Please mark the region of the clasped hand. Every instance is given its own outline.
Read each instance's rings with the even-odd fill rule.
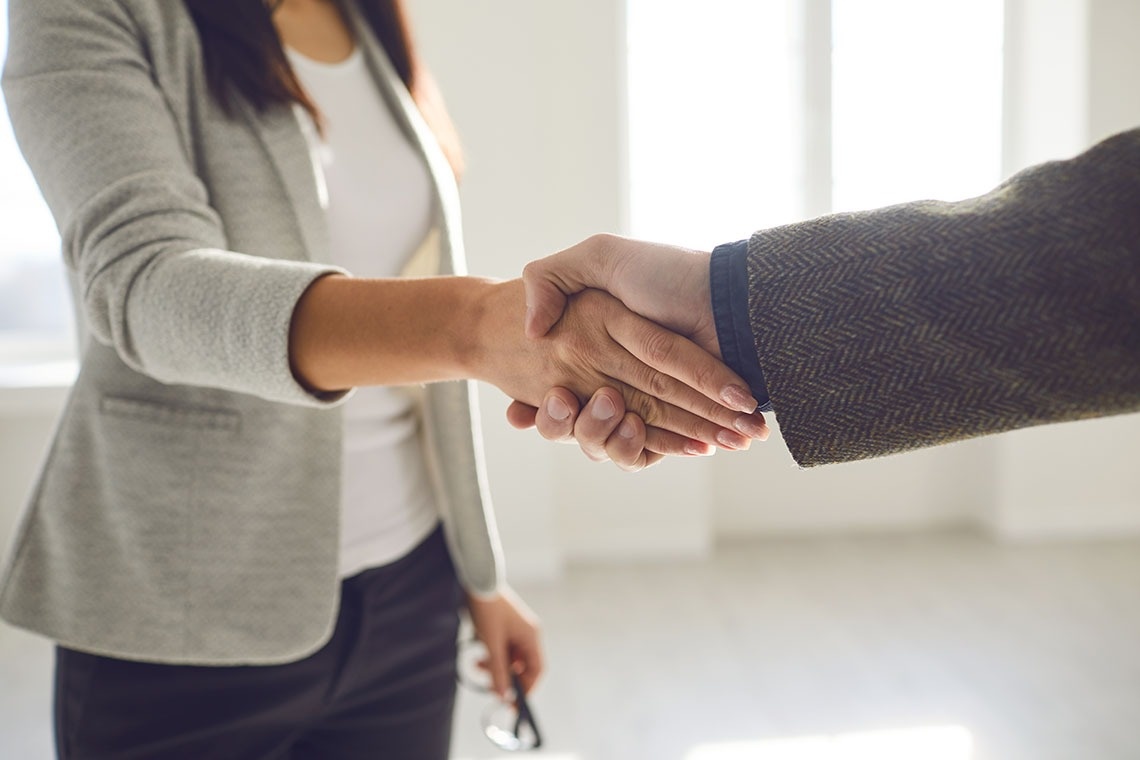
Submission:
[[[546,341],[569,339],[570,351],[561,353],[562,371],[578,381],[547,389],[539,403],[532,388],[522,396],[500,386],[516,399],[506,414],[510,423],[519,428],[535,427],[548,440],[578,443],[587,456],[596,461],[611,460],[624,470],[639,470],[671,454],[698,456],[715,450],[698,442],[732,450],[747,449],[752,439],[766,439],[769,431],[743,381],[721,362],[711,306],[707,253],[631,240],[610,235],[596,235],[567,250],[528,265],[524,273],[527,306],[525,330],[537,346]],[[590,370],[592,356],[605,365],[601,373]]]
[[[555,397],[571,412],[591,399],[591,412],[608,401],[613,409],[614,426],[627,425],[625,440],[644,441],[642,448],[649,454],[705,455],[715,447],[746,450],[752,440],[734,427],[735,419],[756,407],[741,378],[690,340],[630,311],[611,294],[589,288],[568,296],[559,319],[539,338],[523,338],[516,305],[523,300],[523,283],[517,280],[496,284],[484,303],[478,333],[487,336],[475,364],[487,368],[488,380],[522,404],[514,409],[536,408],[555,384]],[[512,422],[526,424],[512,410]]]

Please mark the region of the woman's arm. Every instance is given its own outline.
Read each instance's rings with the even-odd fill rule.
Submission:
[[[322,403],[295,381],[289,366],[287,342],[294,306],[313,280],[336,268],[301,260],[303,251],[288,217],[276,219],[281,233],[262,237],[263,256],[231,249],[229,237],[198,172],[188,125],[175,114],[179,93],[166,93],[160,83],[178,82],[186,73],[170,61],[171,46],[190,44],[172,32],[175,17],[186,12],[181,3],[132,3],[121,0],[9,0],[10,41],[3,85],[15,135],[60,230],[65,264],[76,275],[86,324],[94,340],[111,347],[130,368],[165,383],[220,388],[298,405]],[[251,158],[235,146],[230,160],[239,165]]]
[[[523,334],[524,293],[521,281],[496,282],[470,277],[370,280],[333,275],[317,280],[301,298],[293,322],[290,343],[292,366],[300,382],[319,393],[363,385],[418,383],[468,378],[491,382],[512,397],[537,404],[552,384],[568,388],[584,400],[603,385],[616,387],[626,405],[649,422],[686,438],[733,449],[747,448],[750,440],[730,428],[738,413],[722,405],[726,386],[737,385],[744,394],[742,380],[694,344],[636,315],[606,294],[590,290],[575,297],[561,320],[547,336],[534,341]],[[678,451],[689,441],[673,439]]]
[[[550,364],[557,356],[530,356],[504,318],[508,299],[490,297],[511,289],[476,280],[364,281],[334,276],[335,268],[307,261],[285,210],[263,221],[274,233],[260,236],[258,255],[230,248],[230,238],[198,171],[193,139],[173,104],[179,99],[162,86],[187,74],[182,64],[170,62],[171,45],[190,44],[170,31],[180,23],[181,3],[158,4],[120,0],[10,0],[12,36],[3,84],[17,138],[61,230],[65,261],[78,280],[86,321],[95,340],[111,347],[130,368],[165,383],[219,388],[286,403],[319,404],[335,400],[334,394],[316,395],[311,390],[374,383],[419,382],[468,376],[486,379],[536,402],[541,396],[530,384],[524,357]],[[651,419],[675,420],[674,428],[713,441],[713,423],[697,424],[691,413],[702,409],[695,398],[674,393],[676,386],[615,351],[610,358],[624,361],[594,368],[645,392],[671,394],[687,410],[684,415],[629,391],[626,401]],[[232,146],[232,163],[250,162],[249,181],[273,181],[261,164],[260,145]],[[602,375],[547,371],[551,385],[567,382],[585,395],[595,390],[586,383]],[[595,355],[580,343],[577,356],[562,355],[560,368]],[[700,372],[741,380],[714,364]],[[655,337],[649,348],[672,345]],[[569,339],[547,345],[568,347]]]

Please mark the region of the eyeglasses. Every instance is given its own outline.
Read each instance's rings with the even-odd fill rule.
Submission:
[[[482,725],[485,736],[499,749],[510,752],[534,750],[542,747],[542,738],[535,717],[526,700],[519,676],[512,671],[510,675],[514,699],[513,703],[502,703],[496,699],[485,710],[482,717]],[[458,679],[461,684],[474,692],[488,694],[492,693],[489,674],[478,665],[486,656],[486,649],[478,639],[471,638],[461,642],[459,650]]]

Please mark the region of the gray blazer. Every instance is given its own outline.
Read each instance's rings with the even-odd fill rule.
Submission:
[[[341,436],[340,398],[316,398],[297,383],[290,370],[287,343],[291,316],[299,296],[314,279],[328,272],[328,237],[318,191],[320,176],[290,107],[228,118],[208,93],[195,26],[181,2],[145,0],[10,0],[11,43],[3,84],[17,138],[59,226],[82,329],[81,369],[33,492],[0,585],[0,616],[73,648],[130,659],[199,664],[277,663],[297,659],[318,648],[330,634],[338,604],[337,562]],[[427,387],[421,407],[429,468],[453,557],[467,589],[481,594],[495,590],[501,576],[498,541],[485,486],[473,392],[466,382]],[[352,2],[348,13],[378,86],[432,171],[440,231],[413,263],[420,273],[463,274],[464,265],[457,191],[445,158]]]

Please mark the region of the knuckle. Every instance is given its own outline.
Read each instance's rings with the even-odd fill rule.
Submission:
[[[651,426],[658,425],[662,421],[664,404],[654,396],[635,389],[626,389],[626,404],[627,410],[633,412],[642,418],[645,424]]]
[[[692,367],[692,376],[695,387],[704,389],[719,390],[717,381],[718,367],[710,363],[700,363]]]
[[[648,393],[656,398],[663,399],[673,390],[673,378],[658,371],[650,370],[646,379],[646,389]]]
[[[643,351],[647,362],[655,367],[669,364],[676,354],[676,337],[662,328],[648,324],[644,329],[641,341]]]
[[[732,427],[733,422],[740,413],[728,409],[715,402],[705,398],[702,396],[693,409],[696,414],[705,419],[716,424],[727,427]]]
[[[593,251],[603,252],[613,245],[616,236],[610,233],[603,232],[591,234],[586,241],[590,249]]]

